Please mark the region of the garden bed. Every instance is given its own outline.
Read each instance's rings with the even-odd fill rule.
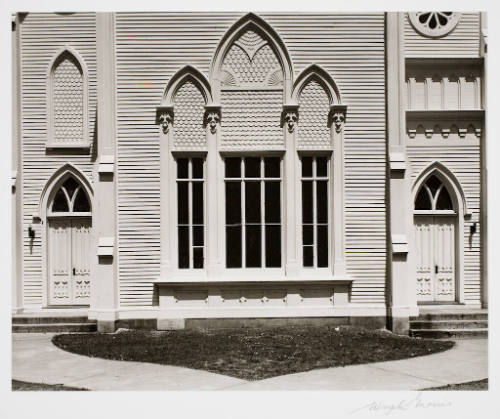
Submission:
[[[394,335],[385,331],[376,331],[350,327],[334,327],[330,326],[308,327],[289,327],[261,328],[221,329],[208,331],[188,330],[164,331],[128,331],[111,334],[99,333],[65,334],[55,336],[52,340],[55,345],[64,350],[83,355],[108,359],[146,362],[180,366],[208,371],[248,380],[256,380],[321,368],[333,367],[401,359],[425,355],[446,350],[452,347],[454,343],[449,341],[413,338]]]

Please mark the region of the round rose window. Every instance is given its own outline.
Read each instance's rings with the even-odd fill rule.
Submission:
[[[452,12],[414,12],[408,14],[411,22],[415,29],[424,36],[433,37],[441,37],[446,35],[454,29],[460,18],[460,13]]]

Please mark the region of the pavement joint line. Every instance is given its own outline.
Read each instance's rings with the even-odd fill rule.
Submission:
[[[398,374],[402,376],[406,376],[418,379],[423,381],[427,381],[430,383],[436,383],[438,384],[447,383],[440,380],[433,379],[426,377],[424,377],[417,375],[410,374],[406,372],[391,370],[393,369],[388,369],[378,366],[365,364],[367,367],[380,370],[389,373],[394,374]]]

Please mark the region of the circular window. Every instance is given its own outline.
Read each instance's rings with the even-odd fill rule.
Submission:
[[[408,14],[410,21],[415,29],[424,36],[435,38],[444,36],[451,32],[456,26],[460,18],[460,13],[452,12],[413,12]]]

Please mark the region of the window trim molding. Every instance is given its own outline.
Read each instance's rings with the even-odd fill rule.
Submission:
[[[89,84],[88,69],[83,58],[76,49],[67,44],[57,51],[53,56],[47,68],[46,79],[46,100],[47,126],[46,149],[90,149],[89,126],[89,97],[88,86]],[[58,142],[54,140],[54,109],[53,105],[54,95],[54,72],[60,59],[66,55],[68,55],[76,60],[82,72],[83,108],[82,128],[83,128],[81,141],[75,142],[62,141]]]

